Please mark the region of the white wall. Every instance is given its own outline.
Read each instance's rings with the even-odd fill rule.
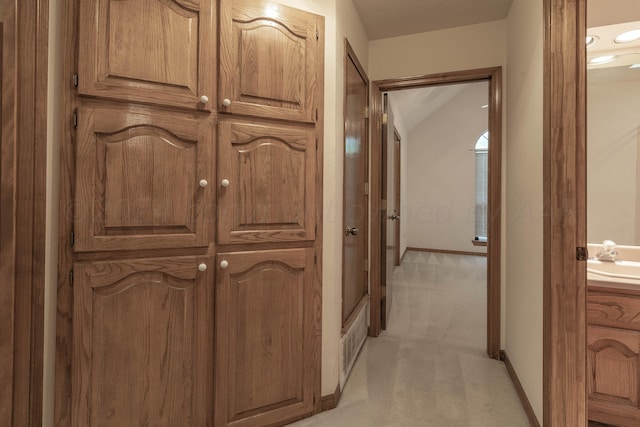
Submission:
[[[503,248],[507,266],[506,333],[505,349],[512,363],[538,419],[542,422],[543,391],[543,216],[543,11],[542,1],[514,0],[507,20],[508,62],[506,106],[507,110],[506,165],[507,202],[506,211],[506,244]]]
[[[592,83],[588,83],[587,122],[588,143],[587,168],[587,240],[592,243],[600,243],[606,239],[612,240],[619,244],[634,245],[640,244],[637,238],[640,231],[637,227],[636,199],[638,199],[637,174],[639,134],[640,124],[640,80],[633,81]],[[601,70],[590,70],[590,75]]]
[[[446,104],[413,129],[410,133],[408,141],[407,184],[407,209],[404,214],[409,232],[408,247],[477,252],[486,252],[486,248],[473,246],[471,241],[475,236],[475,155],[473,150],[478,139],[488,128],[488,109],[480,108],[488,103],[488,82],[477,82],[463,85],[464,89]],[[447,90],[443,87],[435,90]]]

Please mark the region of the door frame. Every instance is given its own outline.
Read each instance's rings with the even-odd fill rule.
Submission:
[[[586,247],[586,50],[584,43],[586,35],[586,0],[544,0],[544,149],[543,153],[544,189],[544,243],[543,382],[543,424],[548,427],[587,426],[586,372],[586,265],[576,259],[576,247]]]
[[[382,115],[383,111],[382,98],[383,92],[405,89],[449,84],[489,81],[488,99],[489,131],[492,138],[489,150],[489,162],[488,205],[489,213],[487,255],[487,354],[494,359],[500,359],[501,277],[501,245],[502,223],[501,219],[502,193],[502,67],[456,71],[420,76],[375,81],[371,83],[371,168],[370,196],[371,204],[371,240],[370,265],[379,267],[371,269],[370,278],[371,309],[369,336],[376,336],[380,335],[381,267],[380,247],[381,243],[381,232],[377,226],[380,222],[381,202],[381,183]]]
[[[9,94],[3,93],[3,104],[15,112],[12,119],[3,123],[1,143],[3,152],[10,157],[9,162],[3,160],[0,192],[12,202],[2,215],[2,228],[9,233],[3,236],[3,248],[12,254],[3,260],[9,261],[7,268],[2,270],[0,297],[3,303],[10,302],[2,327],[12,338],[0,344],[9,344],[9,348],[2,348],[2,354],[9,354],[7,361],[2,357],[3,369],[2,376],[11,384],[0,397],[0,415],[9,425],[36,426],[42,425],[43,397],[45,256],[47,116],[49,0],[9,0],[12,4],[11,25],[2,25],[2,38],[8,38],[17,51],[1,53],[4,58],[13,60],[6,65],[14,67],[9,77],[15,79]]]

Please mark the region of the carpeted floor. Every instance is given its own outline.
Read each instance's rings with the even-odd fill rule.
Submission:
[[[408,252],[402,264],[394,271],[393,303],[388,330],[383,332],[380,337],[367,340],[345,386],[337,408],[291,425],[301,427],[330,426],[350,427],[381,426],[427,426],[528,427],[529,423],[503,363],[489,358],[486,354],[486,258],[480,257],[419,252]]]

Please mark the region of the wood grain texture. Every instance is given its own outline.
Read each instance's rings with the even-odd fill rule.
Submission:
[[[385,94],[384,103],[384,110],[387,117],[387,122],[383,124],[382,171],[382,200],[383,209],[381,213],[381,223],[377,225],[381,227],[382,242],[381,247],[381,275],[383,286],[381,292],[381,329],[386,330],[389,320],[393,298],[393,272],[395,268],[394,256],[397,249],[395,245],[396,239],[396,232],[395,222],[391,219],[397,212],[394,177],[395,153],[394,145],[395,135],[394,116],[389,97]]]
[[[316,134],[314,128],[264,122],[224,119],[219,124],[217,182],[218,192],[218,240],[220,244],[295,241],[315,240],[316,218],[315,203],[316,171]],[[228,188],[221,185],[223,178],[229,181]]]
[[[358,231],[356,235],[344,232],[342,236],[342,327],[345,331],[350,318],[356,314],[356,307],[368,292],[367,274],[365,270],[365,262],[368,257],[368,196],[365,188],[368,181],[368,118],[364,115],[368,105],[369,79],[349,43],[345,38],[345,50],[344,125],[343,198],[343,229],[356,227]]]
[[[220,41],[219,106],[221,112],[313,123],[317,121],[316,112],[318,105],[316,98],[320,92],[319,67],[321,61],[320,38],[321,17],[289,7],[261,0],[220,0]],[[231,100],[230,106],[224,106],[223,99]]]
[[[75,189],[77,196],[75,209],[76,251],[122,250],[206,246],[210,239],[209,218],[214,215],[211,203],[215,191],[212,156],[214,132],[212,119],[155,110],[150,107],[129,107],[124,111],[117,106],[111,105],[106,107],[85,107],[78,110],[78,118]],[[203,187],[198,183],[203,179],[211,184]]]
[[[587,422],[586,383],[586,269],[584,263],[576,261],[576,247],[586,247],[586,159],[586,51],[584,47],[586,28],[586,0],[544,0],[545,33],[544,72],[544,148],[543,152],[544,176],[544,294],[543,402],[544,425],[549,427],[584,426]]]
[[[305,332],[317,329],[309,327],[318,320],[315,314],[317,296],[313,288],[314,274],[313,248],[229,253],[218,253],[216,263],[228,262],[228,267],[218,269],[216,291],[216,372],[215,425],[256,426],[277,423],[313,413],[316,402],[313,370],[310,365],[314,363],[313,352],[321,337]]]
[[[212,54],[216,45],[216,3],[208,0],[179,1],[130,0],[125,2],[114,0],[80,0],[79,41],[80,56],[79,81],[79,93],[83,95],[164,105],[193,109],[210,110],[216,96],[216,55]],[[203,94],[211,100],[206,103],[199,102]]]
[[[48,30],[48,0],[13,1],[4,0],[0,9],[0,18],[2,33],[1,87],[2,97],[2,136],[0,140],[0,237],[0,247],[0,302],[3,306],[0,325],[0,380],[4,386],[0,394],[0,414],[7,425],[31,426],[40,425],[42,414],[42,394],[44,325],[45,191]]]
[[[61,123],[61,141],[67,141],[60,145],[59,198],[57,298],[56,325],[56,346],[54,408],[54,426],[59,427],[67,427],[71,425],[71,405],[72,387],[71,372],[73,333],[73,289],[69,281],[69,275],[73,267],[74,257],[69,238],[73,228],[75,193],[73,184],[75,177],[75,155],[76,135],[73,128],[72,116],[77,107],[76,93],[71,76],[77,72],[77,35],[78,5],[76,0],[63,0],[61,4],[63,21],[62,34],[64,54],[62,75],[64,79],[56,83],[62,86],[61,110],[59,116]]]
[[[401,138],[397,130],[394,127],[394,170],[393,174],[394,178],[394,196],[395,194],[394,206],[397,218],[394,221],[394,234],[395,238],[394,243],[394,266],[400,266],[401,226],[402,217],[401,206]]]
[[[199,265],[213,267],[211,257],[178,257],[174,258],[135,260],[76,264],[74,269],[77,279],[74,289],[73,414],[72,426],[181,425],[202,426],[207,424],[208,416],[207,406],[213,397],[208,393],[212,354],[210,346],[213,339],[212,268],[203,272],[198,270]]]
[[[372,81],[371,110],[371,189],[370,193],[372,218],[371,223],[376,225],[382,208],[381,177],[382,123],[382,92],[435,85],[480,81],[489,81],[489,130],[493,136],[489,153],[488,239],[487,264],[487,353],[493,358],[499,358],[500,344],[500,320],[501,286],[500,265],[501,261],[502,187],[502,85],[502,67],[493,67],[480,69],[455,71],[424,76]],[[369,334],[377,337],[380,332],[380,275],[379,268],[372,268],[370,282],[371,304],[371,314]],[[381,245],[380,233],[375,226],[371,228],[371,251],[370,266],[381,266],[381,258],[378,252]]]

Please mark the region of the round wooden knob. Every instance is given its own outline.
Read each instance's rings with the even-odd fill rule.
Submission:
[[[204,179],[201,179],[199,182],[200,187],[204,188],[205,187],[208,185],[208,181]]]
[[[225,107],[229,107],[231,104],[231,100],[227,98],[223,99],[223,102],[222,102]]]
[[[200,265],[199,263],[198,269],[199,271],[203,272],[207,270],[207,265],[205,263],[201,263]]]
[[[226,260],[222,260],[220,263],[220,267],[224,269],[225,269],[229,266],[229,262]]]
[[[230,185],[230,181],[227,179],[222,179],[221,183],[222,187],[228,187]]]
[[[203,94],[200,98],[200,102],[203,104],[207,104],[209,101],[209,100],[208,96],[204,95]]]

